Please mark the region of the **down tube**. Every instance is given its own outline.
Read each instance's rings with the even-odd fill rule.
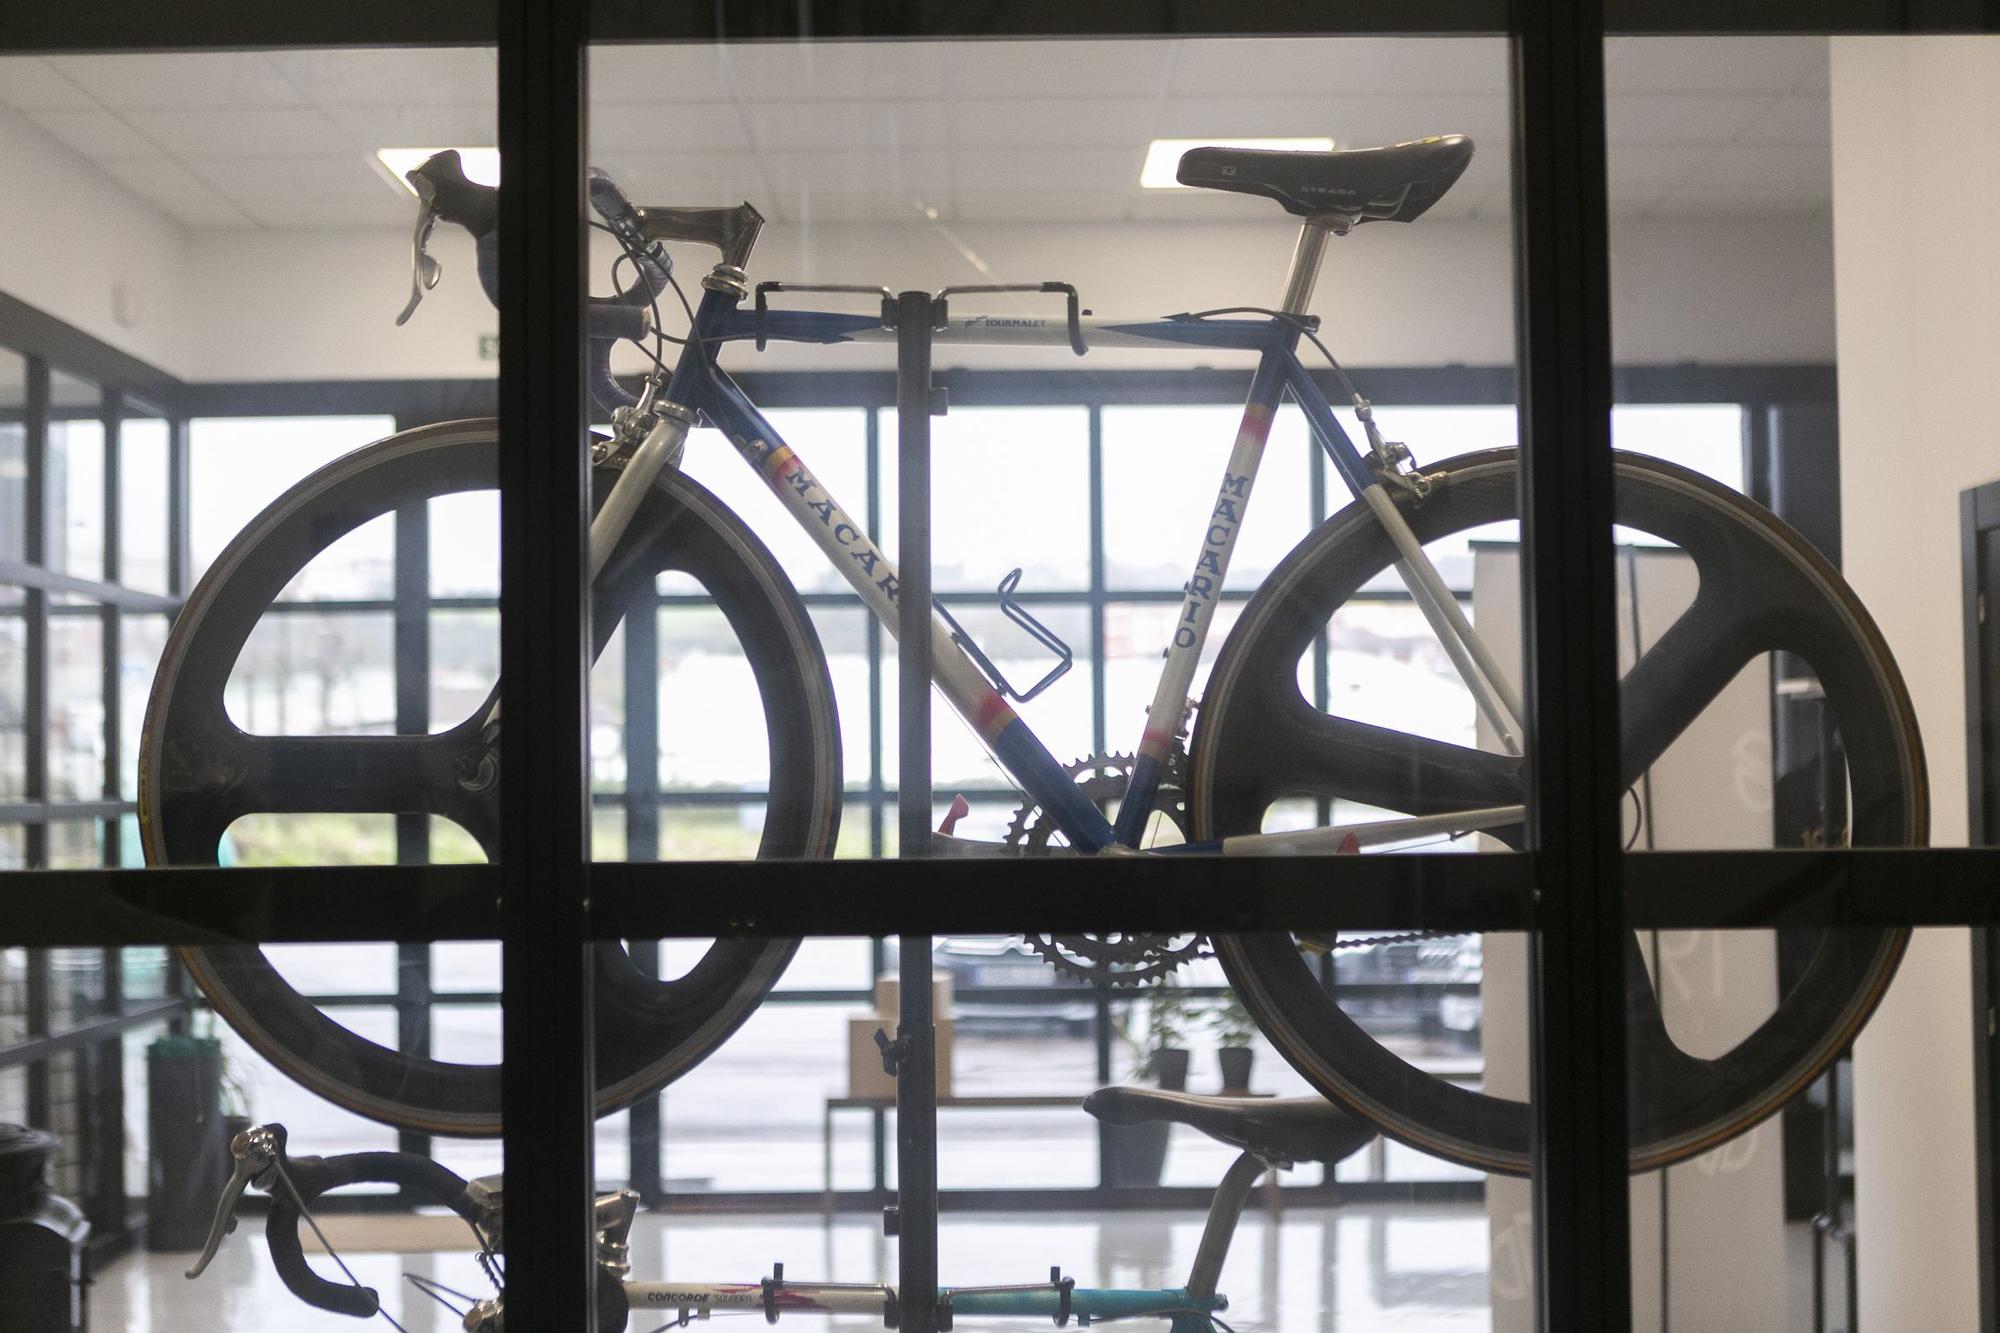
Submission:
[[[894,637],[896,633],[899,584],[893,564],[726,374],[715,368],[703,409]],[[933,682],[1023,789],[1050,813],[1058,826],[1078,850],[1097,851],[1113,843],[1112,827],[954,640],[940,617],[931,615]]]
[[[1162,672],[1148,716],[1128,789],[1120,810],[1115,833],[1121,845],[1136,846],[1146,827],[1168,756],[1179,735],[1189,707],[1189,692],[1247,507],[1283,386],[1286,355],[1269,351],[1260,359],[1191,577],[1187,582]]]

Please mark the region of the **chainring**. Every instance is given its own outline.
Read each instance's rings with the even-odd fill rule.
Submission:
[[[1166,975],[1187,962],[1207,954],[1206,936],[1111,932],[1098,934],[1026,935],[1026,942],[1061,973],[1092,983],[1103,982],[1117,987],[1134,986]],[[1075,780],[1088,799],[1101,808],[1121,798],[1128,787],[1134,760],[1129,754],[1093,755],[1066,766],[1065,771]],[[1056,825],[1040,806],[1031,802],[1016,810],[1004,842],[1022,855],[1047,855]],[[1182,756],[1178,751],[1171,757],[1154,805],[1184,837],[1186,832],[1186,795],[1182,780]]]

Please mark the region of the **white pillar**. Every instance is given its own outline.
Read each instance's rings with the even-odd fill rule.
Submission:
[[[2000,473],[2000,151],[1992,131],[2000,105],[2000,41],[1974,38],[1835,38],[1831,50],[1831,122],[1844,572],[1886,635],[1915,701],[1928,757],[1934,844],[1963,845],[1967,830],[1957,494]],[[1855,1106],[1860,1325],[1866,1329],[1976,1328],[1970,961],[1965,931],[1922,931],[1881,1009],[1857,1042]]]

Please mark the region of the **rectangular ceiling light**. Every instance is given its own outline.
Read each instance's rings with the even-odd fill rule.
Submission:
[[[1141,186],[1148,189],[1187,189],[1176,180],[1177,163],[1184,152],[1199,147],[1247,148],[1298,151],[1331,151],[1335,141],[1330,137],[1226,137],[1154,139],[1150,143],[1140,177]]]
[[[413,195],[414,191],[405,174],[446,148],[441,147],[406,147],[384,148],[377,150],[375,157],[392,181]],[[496,187],[500,179],[500,156],[496,146],[460,146],[455,149],[459,153],[466,176],[475,183]]]

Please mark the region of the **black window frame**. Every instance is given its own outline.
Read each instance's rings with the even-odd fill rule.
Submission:
[[[1343,867],[1354,886],[1336,905],[1314,891],[1312,861],[1231,867],[1226,901],[1209,863],[1139,859],[953,870],[966,892],[942,897],[922,863],[790,866],[761,864],[589,865],[581,721],[584,605],[580,587],[583,468],[547,440],[581,432],[583,58],[586,40],[1318,32],[1330,27],[1324,6],[1295,0],[1162,10],[1155,4],[949,6],[748,4],[672,8],[601,1],[591,22],[560,0],[309,6],[287,0],[251,10],[219,0],[169,7],[111,0],[82,23],[56,4],[17,5],[0,14],[0,52],[498,43],[505,259],[512,258],[502,311],[504,569],[503,664],[509,693],[533,689],[544,705],[506,733],[507,765],[574,785],[574,802],[537,802],[533,837],[514,828],[501,866],[280,871],[19,871],[5,887],[35,906],[0,916],[0,942],[30,946],[295,940],[505,938],[509,1063],[536,1073],[508,1083],[510,1311],[525,1324],[566,1321],[588,1308],[589,1119],[586,939],[640,936],[963,933],[1009,930],[1028,920],[1048,929],[1451,928],[1532,930],[1534,948],[1537,1306],[1543,1327],[1616,1329],[1629,1323],[1621,946],[1626,927],[2000,925],[2000,851],[1960,849],[1621,854],[1617,844],[1609,416],[1611,400],[1602,41],[1609,32],[1979,33],[1995,25],[1985,5],[1854,0],[1812,8],[1513,0],[1503,30],[1514,42],[1520,366],[1528,557],[1530,706],[1536,740],[1530,854],[1517,858],[1368,857]],[[1339,10],[1339,31],[1494,33],[1494,8],[1445,0],[1421,7],[1366,0]],[[526,503],[570,490],[575,506]]]

